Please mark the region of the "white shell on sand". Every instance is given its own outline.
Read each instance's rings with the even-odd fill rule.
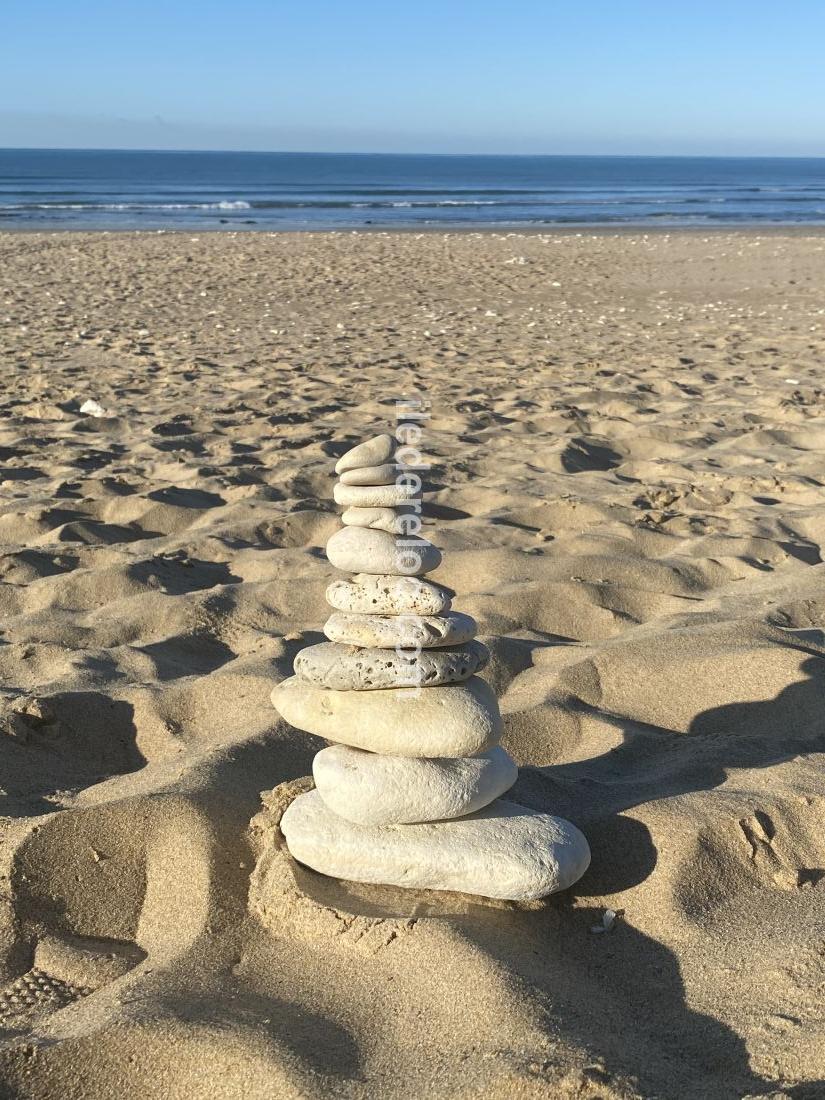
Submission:
[[[350,526],[341,528],[332,535],[326,544],[326,554],[331,564],[336,568],[346,572],[374,574],[407,575],[417,575],[429,572],[437,568],[441,561],[440,551],[426,540],[405,538],[397,539],[386,532],[367,528]]]
[[[413,614],[396,616],[387,616],[334,612],[324,625],[324,632],[329,640],[349,645],[382,648],[407,648],[411,649],[461,645],[475,637],[478,626],[472,617],[463,613],[450,611],[440,616],[422,616]]]
[[[307,682],[323,687],[339,690],[360,691],[409,686],[433,687],[439,685],[466,681],[487,663],[490,653],[481,643],[473,641],[461,647],[411,651],[408,656],[395,649],[365,648],[327,642],[309,646],[299,652],[294,661],[294,672]]]
[[[517,779],[519,769],[503,747],[498,746],[479,756],[437,760],[414,759],[365,752],[344,746],[329,746],[316,755],[313,762],[313,774],[317,788],[326,805],[336,814],[360,825],[383,825],[432,821],[455,818],[480,810],[509,789]]]
[[[349,823],[326,806],[318,790],[299,795],[284,812],[280,826],[293,858],[321,873],[345,880],[395,885],[408,888],[458,891],[494,898],[520,901],[536,899],[566,888],[579,879],[590,863],[589,847],[583,834],[566,820],[500,799],[477,813],[454,820],[410,825],[368,826]]]
[[[361,614],[396,615],[409,614],[437,615],[450,609],[451,598],[447,590],[425,580],[410,576],[358,574],[350,580],[337,580],[331,583],[326,591],[327,602],[336,610]]]
[[[363,508],[353,507],[345,509],[341,517],[342,523],[348,526],[365,527],[384,531],[396,535],[403,534],[407,535],[416,533],[414,529],[417,525],[412,517],[416,514],[412,506],[401,506],[396,509],[387,507],[381,508]]]
[[[483,680],[473,677],[464,683],[444,686],[437,689],[400,688],[358,692],[333,690],[317,687],[294,675],[279,683],[271,694],[272,703],[290,725],[333,741],[376,752],[415,757],[456,757],[481,753],[499,742],[502,726],[496,696]]]
[[[346,471],[341,474],[340,478],[341,484],[362,486],[367,485],[385,485],[394,483],[399,473],[399,467],[392,463],[388,463],[378,466],[364,467]]]
[[[371,438],[355,446],[346,452],[337,462],[335,466],[335,472],[339,474],[352,469],[377,465],[385,463],[394,454],[395,442],[391,435],[384,433]]]
[[[370,508],[391,507],[409,502],[417,495],[417,491],[409,485],[395,483],[386,485],[368,486],[347,485],[337,482],[333,489],[333,496],[336,503],[346,507]]]

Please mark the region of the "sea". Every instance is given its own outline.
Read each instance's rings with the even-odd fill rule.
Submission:
[[[0,149],[0,229],[147,230],[322,230],[470,228],[537,229],[570,226],[648,226],[652,227],[809,225],[825,224],[825,158],[425,155]]]

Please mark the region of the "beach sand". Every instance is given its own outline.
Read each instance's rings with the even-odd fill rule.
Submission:
[[[0,848],[0,1093],[14,1098],[547,1097],[821,1097],[825,1088],[825,401],[825,237],[810,233],[641,234],[7,234],[0,237],[0,725],[2,841]],[[268,695],[302,645],[320,640],[331,569],[322,548],[336,525],[330,458],[361,436],[392,427],[395,399],[416,390],[428,396],[432,536],[446,556],[434,578],[456,589],[455,607],[476,617],[494,658],[484,674],[500,693],[508,748],[522,768],[514,799],[572,819],[590,838],[593,867],[570,892],[530,906],[337,883],[295,866],[278,843],[277,821],[322,742],[279,721]],[[85,400],[99,401],[105,416],[80,415]],[[619,912],[611,931],[597,933],[607,909]]]

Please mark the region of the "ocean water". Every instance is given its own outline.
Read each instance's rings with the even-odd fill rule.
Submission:
[[[568,225],[730,226],[825,223],[825,158],[733,158],[381,155],[61,150],[0,150],[0,228],[129,229],[342,229],[412,227],[548,227]]]

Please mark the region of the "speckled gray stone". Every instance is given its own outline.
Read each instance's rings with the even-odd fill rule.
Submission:
[[[330,690],[312,685],[294,675],[275,686],[271,698],[274,706],[290,725],[333,741],[370,751],[415,757],[448,757],[471,756],[487,750],[500,741],[502,726],[497,700],[489,686],[476,676],[463,683],[446,685],[436,688],[401,688],[359,692]]]
[[[341,528],[332,535],[326,544],[326,553],[331,565],[345,572],[390,575],[421,575],[436,569],[441,561],[440,551],[426,540],[403,538],[397,539],[383,531],[351,526]]]
[[[413,823],[451,819],[478,811],[506,792],[516,782],[518,771],[516,764],[500,745],[478,756],[436,760],[417,759],[366,752],[336,744],[323,750],[314,757],[313,772],[316,786],[326,805],[338,815],[360,825],[383,825]]]
[[[451,611],[439,616],[402,615],[398,616],[385,616],[336,612],[331,615],[324,626],[324,632],[329,640],[355,646],[383,648],[402,648],[411,649],[461,645],[475,637],[478,626],[472,617],[463,613]]]
[[[462,646],[409,652],[409,656],[395,649],[365,648],[329,642],[309,646],[299,652],[294,661],[294,672],[309,683],[336,690],[360,691],[409,686],[433,687],[439,685],[465,681],[486,665],[490,653],[481,643],[473,641]]]
[[[350,823],[327,807],[318,789],[298,796],[288,807],[279,824],[293,858],[323,874],[344,880],[393,885],[410,888],[454,891],[494,898],[526,902],[568,888],[586,871],[590,860],[589,846],[583,834],[567,820],[498,799],[480,812],[454,820],[408,825],[367,826]]]
[[[326,591],[327,602],[336,610],[360,614],[397,615],[409,614],[438,615],[450,609],[451,597],[446,589],[418,577],[387,575],[357,574],[350,580],[339,579],[331,583]]]

